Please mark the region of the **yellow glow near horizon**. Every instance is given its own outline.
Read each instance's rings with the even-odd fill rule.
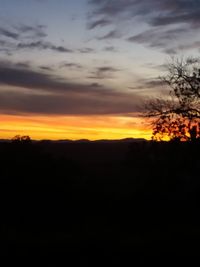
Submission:
[[[29,135],[33,139],[37,140],[48,139],[56,140],[61,139],[72,139],[70,140],[85,139],[95,140],[102,139],[120,139],[129,137],[136,138],[140,138],[151,139],[151,130],[147,127],[146,123],[139,118],[110,116],[40,116],[21,116],[1,115],[0,118],[1,123],[0,126],[0,138],[4,139],[9,139],[18,134],[21,135]]]

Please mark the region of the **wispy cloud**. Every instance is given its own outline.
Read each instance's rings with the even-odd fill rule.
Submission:
[[[91,76],[87,77],[93,79],[107,79],[105,78],[109,79],[114,77],[114,73],[119,72],[117,71],[121,71],[118,69],[113,67],[107,66],[97,67],[93,72],[92,70]]]
[[[85,48],[78,49],[78,52],[85,54],[90,53],[92,53],[96,51],[92,48],[85,47]]]
[[[45,28],[47,28],[43,25],[31,25],[19,24],[17,25],[2,25],[0,28],[0,36],[6,38],[12,39],[16,41],[18,40],[27,39],[32,39],[45,38],[47,35],[45,31]]]
[[[103,26],[109,25],[110,24],[110,20],[106,19],[98,19],[100,20],[96,20],[92,22],[89,22],[88,27],[88,29],[93,29],[97,27],[98,26],[102,27]]]
[[[103,48],[103,51],[110,52],[117,52],[117,51],[116,47],[112,46],[107,46]]]
[[[150,29],[139,34],[127,38],[128,41],[140,44],[143,44],[153,48],[158,48],[169,54],[174,54],[176,50],[179,39],[185,32],[185,29],[181,28],[171,29],[156,28],[158,29]]]
[[[57,46],[49,42],[41,41],[35,41],[37,42],[33,42],[27,43],[21,42],[17,44],[17,49],[31,49],[46,50],[48,49],[54,51],[64,53],[71,53],[74,51],[70,49],[63,46]]]
[[[125,22],[129,22],[129,25],[135,26],[138,23],[145,23],[148,29],[137,34],[125,38],[130,41],[146,45],[150,47],[160,49],[164,52],[170,53],[174,53],[179,49],[191,49],[195,46],[191,42],[187,45],[181,47],[183,40],[188,41],[185,37],[186,30],[195,42],[200,41],[196,39],[199,30],[200,22],[200,5],[198,0],[161,0],[163,1],[155,0],[117,0],[119,1],[111,0],[105,0],[101,1],[95,0],[89,0],[92,10],[89,18],[90,22],[90,29],[93,29],[97,27],[104,27],[109,25],[116,28],[112,31],[118,31],[118,35],[114,35],[115,38],[121,38],[125,34],[122,30],[119,35],[118,24]],[[169,43],[174,39],[175,38],[176,42]],[[104,39],[100,35],[99,39]],[[105,40],[107,36],[105,35]]]
[[[40,69],[46,71],[53,71],[53,68],[49,66],[39,66]]]
[[[104,35],[96,38],[99,40],[103,40],[110,39],[120,38],[121,37],[121,33],[117,30],[113,30]]]
[[[93,7],[93,16],[97,18],[96,21],[101,20],[97,17],[100,16],[102,20],[110,21],[112,23],[118,19],[122,18],[129,20],[136,17],[143,19],[149,24],[153,26],[157,26],[182,23],[185,24],[189,24],[192,28],[200,24],[200,19],[199,15],[200,7],[198,0],[161,0],[163,1],[155,0],[117,0],[119,1],[111,0],[105,0],[101,1],[95,0],[89,0],[89,2]]]
[[[150,92],[156,94],[162,95],[169,94],[169,90],[170,88],[168,86],[162,79],[156,78],[142,79],[142,78],[135,81],[135,86],[129,86],[128,88],[132,91],[142,93],[148,97]]]
[[[16,40],[18,40],[19,36],[20,36],[19,33],[13,31],[2,27],[0,29],[0,36],[10,38]]]
[[[83,66],[77,63],[69,62],[64,62],[60,64],[59,67],[60,68],[72,68],[79,69],[83,68]]]
[[[40,25],[30,25],[20,24],[15,26],[14,25],[14,29],[18,32],[18,35],[22,36],[20,37],[25,36],[27,38],[32,39],[39,38],[43,38],[47,37],[47,33],[45,32],[46,28],[46,26],[44,25],[38,24]]]
[[[41,24],[35,25],[28,25],[20,23],[16,25],[5,25],[0,27],[0,50],[6,54],[12,54],[16,52],[21,51],[44,50],[42,51],[48,50],[59,53],[74,53],[72,52],[83,54],[94,53],[95,49],[90,47],[72,48],[66,46],[61,43],[60,44],[56,44],[52,41],[49,40],[47,32],[47,27]]]
[[[73,52],[73,50],[69,48],[62,45],[57,45],[51,42],[46,40],[47,34],[45,31],[46,30],[46,26],[42,25],[31,25],[19,24],[14,26],[10,25],[2,26],[0,28],[0,36],[1,38],[0,43],[0,47],[1,51],[6,53],[6,54],[10,53],[11,54],[17,51],[28,50],[50,50],[55,52],[64,53],[69,53]]]

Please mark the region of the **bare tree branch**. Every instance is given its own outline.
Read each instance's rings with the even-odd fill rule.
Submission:
[[[153,139],[160,140],[166,137],[170,139],[188,140],[192,140],[200,138],[200,59],[194,58],[187,58],[186,60],[182,59],[176,59],[168,64],[168,74],[160,79],[167,84],[171,88],[170,91],[171,100],[163,98],[158,98],[152,99],[147,102],[145,106],[145,116],[149,118],[155,118],[153,125]]]

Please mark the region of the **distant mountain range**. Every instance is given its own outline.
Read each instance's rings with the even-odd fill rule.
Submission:
[[[124,143],[141,142],[145,142],[149,141],[143,138],[125,138],[123,139],[117,139],[111,140],[107,139],[93,140],[86,139],[74,140],[67,139],[55,140],[46,139],[37,141],[38,140],[32,140],[32,142],[44,142],[61,143],[120,143],[118,142]],[[0,139],[0,142],[10,142],[13,140],[9,139]]]
[[[111,140],[107,139],[93,140],[84,139],[76,140],[68,140],[68,139],[53,141],[49,140],[47,140],[51,142],[62,143],[117,143],[121,142],[123,143],[140,142],[147,142],[147,140],[143,138],[125,138],[123,139],[117,139]]]

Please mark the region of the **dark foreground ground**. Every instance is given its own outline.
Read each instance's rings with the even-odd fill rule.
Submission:
[[[45,142],[31,143],[16,142],[12,143],[0,143],[0,195],[1,205],[0,225],[1,259],[5,258],[7,262],[27,266],[149,266],[150,264],[162,266],[180,266],[184,263],[191,266],[199,262],[200,238],[200,143],[182,143],[120,142],[80,143],[55,143]]]

